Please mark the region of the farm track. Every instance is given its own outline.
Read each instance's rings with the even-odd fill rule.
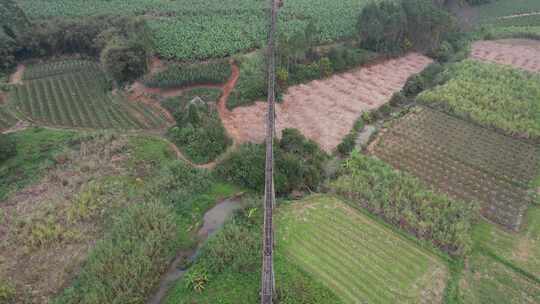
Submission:
[[[375,109],[386,103],[394,93],[401,89],[409,76],[421,72],[432,60],[419,54],[412,53],[403,57],[389,60],[366,67],[362,67],[347,73],[333,75],[327,79],[314,81],[289,88],[281,104],[276,104],[276,130],[278,137],[284,128],[297,128],[307,137],[317,142],[324,150],[329,152],[333,150],[349,132],[357,118],[365,111]],[[229,133],[238,143],[251,142],[262,142],[265,135],[264,121],[266,116],[266,102],[258,102],[251,106],[235,108],[231,113],[222,112],[226,114],[224,122]]]
[[[471,58],[482,61],[511,66],[531,72],[540,73],[540,41],[520,39],[504,39],[506,40],[486,41],[478,41],[472,44]]]
[[[527,185],[534,178],[537,167],[539,150],[537,147],[512,138],[506,137],[430,109],[424,108],[420,113],[412,113],[402,119],[380,137],[380,142],[376,145],[373,153],[396,168],[411,173],[424,182],[453,197],[467,201],[480,203],[482,214],[488,219],[512,230],[519,230],[523,216],[529,204]]]

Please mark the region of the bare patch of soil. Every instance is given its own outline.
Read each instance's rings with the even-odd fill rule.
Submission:
[[[9,83],[13,85],[23,84],[21,83],[23,83],[22,79],[26,66],[22,64],[19,64],[17,67],[16,72],[11,75],[9,79]]]
[[[362,112],[375,109],[388,102],[393,93],[400,90],[405,83],[408,77],[423,70],[432,60],[419,54],[413,53],[400,58],[388,60],[368,67],[360,68],[348,73],[336,75],[324,80],[317,80],[289,88],[282,103],[276,105],[276,130],[278,135],[286,128],[297,128],[307,137],[319,143],[324,150],[329,152],[333,150],[350,131],[356,119],[360,116]],[[236,108],[230,113],[221,108],[223,122],[229,134],[237,143],[252,142],[262,142],[265,135],[266,102],[258,102],[252,106]]]
[[[479,41],[474,43],[472,47],[471,58],[482,61],[490,62],[504,65],[508,65],[528,71],[533,72],[540,72],[540,41],[523,39],[503,39],[505,40],[487,41]]]
[[[95,179],[107,176],[114,176],[125,172],[120,163],[127,140],[123,139],[102,138],[102,139],[81,143],[81,150],[74,150],[57,157],[57,165],[39,182],[16,193],[0,205],[2,216],[0,223],[0,277],[4,278],[15,287],[17,300],[27,299],[32,303],[48,303],[53,296],[66,287],[76,274],[102,232],[103,224],[100,219],[104,210],[121,200],[114,197],[113,202],[103,201],[98,197],[101,190],[89,187]],[[80,193],[86,190],[91,191],[89,196],[97,201],[88,201],[75,205]],[[89,209],[79,209],[85,206]]]

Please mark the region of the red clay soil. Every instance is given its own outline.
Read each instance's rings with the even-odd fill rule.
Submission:
[[[375,109],[388,102],[394,92],[399,91],[411,75],[421,72],[432,60],[420,54],[412,53],[401,58],[388,60],[371,66],[357,69],[347,73],[336,75],[324,80],[317,80],[289,88],[282,103],[276,105],[276,130],[279,135],[284,128],[297,128],[307,137],[317,142],[326,151],[331,152],[350,131],[356,119],[365,111]],[[265,133],[266,102],[258,102],[252,106],[236,108],[231,112],[226,109],[225,101],[236,81],[238,75],[234,76],[237,71],[233,70],[233,75],[225,87],[225,91],[219,104],[220,114],[226,129],[236,143],[253,142],[263,142]]]
[[[505,65],[508,65],[528,71],[533,72],[540,72],[540,41],[523,39],[503,39],[505,40],[487,41],[479,41],[474,43],[472,47],[471,58],[478,60]]]

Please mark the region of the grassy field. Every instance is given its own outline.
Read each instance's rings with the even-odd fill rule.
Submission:
[[[30,66],[23,76],[25,80],[23,85],[15,86],[10,97],[10,102],[14,104],[20,112],[32,121],[45,125],[67,127],[106,129],[160,129],[165,128],[167,124],[164,114],[156,109],[141,103],[132,102],[128,103],[119,96],[113,96],[110,92],[108,82],[104,74],[97,64],[91,62],[71,60],[72,61],[48,63],[42,65]]]
[[[0,168],[0,201],[3,201],[7,195],[37,180],[46,170],[54,165],[56,156],[66,148],[77,144],[75,140],[77,137],[75,133],[65,131],[55,131],[36,128],[35,128],[7,135],[16,142],[17,150],[17,154],[13,157],[3,162]]]
[[[538,173],[538,150],[535,146],[476,126],[464,121],[427,108],[419,108],[417,112],[410,114],[402,119],[381,136],[381,140],[375,149],[375,155],[397,168],[411,173],[429,185],[454,197],[473,203],[480,202],[482,214],[491,220],[511,229],[519,229],[522,217],[531,201],[527,193],[530,182],[535,179]]]
[[[314,196],[299,202],[295,202],[280,208],[276,228],[277,250],[293,263],[298,265],[336,293],[339,298],[345,303],[436,303],[441,301],[443,291],[446,283],[447,271],[444,263],[434,256],[338,200],[328,196]]]
[[[127,2],[123,0],[100,1],[68,0],[55,1],[39,0],[17,0],[29,17],[34,19],[56,17],[77,17],[106,14],[131,15],[145,15],[154,33],[154,40],[159,54],[165,57],[187,60],[226,56],[261,47],[266,37],[265,33],[266,19],[266,1],[242,0],[212,0],[208,1],[188,0],[171,1],[167,0],[139,0]],[[335,1],[292,0],[284,2],[280,18],[280,28],[290,35],[303,31],[311,21],[318,28],[317,39],[321,42],[328,42],[354,36],[358,13],[367,0],[343,0]]]

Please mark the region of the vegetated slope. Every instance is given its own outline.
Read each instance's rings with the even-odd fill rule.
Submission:
[[[24,83],[13,88],[10,98],[20,112],[33,122],[55,126],[106,129],[161,129],[167,126],[166,115],[157,109],[142,103],[127,103],[119,96],[113,96],[108,90],[109,85],[104,73],[97,64],[86,61],[72,60],[68,61],[61,61],[34,66],[30,66],[23,74]]]
[[[293,263],[298,265],[336,293],[337,297],[345,303],[440,303],[446,282],[447,272],[443,263],[434,256],[380,224],[336,199],[328,196],[313,196],[302,201],[292,203],[279,209],[276,228],[277,251]]]
[[[276,105],[276,128],[279,135],[284,128],[298,128],[306,137],[315,141],[326,151],[332,151],[349,132],[356,120],[362,112],[377,108],[387,102],[393,94],[402,88],[408,77],[423,70],[432,60],[419,54],[410,54],[400,58],[358,69],[353,72],[335,75],[327,79],[313,81],[307,84],[290,87],[284,97],[283,103]],[[261,142],[264,137],[264,114],[266,110],[266,103],[258,102],[252,106],[236,108],[231,113],[230,120],[239,132],[238,142]]]
[[[17,119],[11,111],[5,106],[0,106],[0,131],[2,131],[14,125],[17,121]]]
[[[489,41],[477,41],[472,44],[471,58],[483,61],[511,66],[532,72],[540,72],[540,41],[531,40],[527,40],[509,39],[511,40]]]
[[[127,2],[123,0],[99,1],[90,2],[82,0],[58,1],[36,0],[17,0],[27,14],[33,19],[57,17],[78,17],[109,14],[128,15],[144,15],[154,32],[154,41],[160,55],[170,58],[189,60],[226,56],[261,47],[266,37],[267,11],[267,2],[250,0],[211,0],[202,2],[198,0],[181,0],[177,1],[161,0],[139,0]],[[355,34],[356,16],[367,0],[343,0],[335,1],[291,0],[285,2],[280,11],[280,28],[289,35],[303,31],[311,21],[318,28],[316,40],[322,43],[351,37]]]
[[[411,173],[431,186],[456,198],[471,202],[481,202],[481,213],[489,219],[511,229],[519,230],[523,216],[531,200],[527,192],[529,184],[537,175],[540,150],[535,146],[473,125],[469,123],[426,108],[421,108],[402,119],[382,135],[374,150],[375,155],[395,167]]]
[[[494,64],[489,64],[471,60],[465,61],[452,65],[443,73],[443,77],[449,80],[444,84],[419,94],[418,100],[428,104],[439,105],[444,109],[454,114],[471,120],[487,127],[493,127],[513,135],[532,138],[538,138],[540,134],[540,108],[537,103],[540,98],[540,75],[533,74],[515,69]]]
[[[15,39],[28,27],[29,23],[25,15],[17,5],[15,1],[9,0],[2,0],[0,3],[0,41],[5,42],[11,39]]]

